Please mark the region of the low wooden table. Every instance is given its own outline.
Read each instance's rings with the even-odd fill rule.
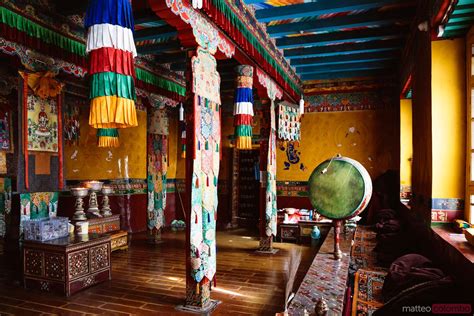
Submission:
[[[32,241],[23,241],[24,267],[24,284],[25,288],[37,289],[50,292],[57,292],[69,296],[83,289],[91,286],[111,279],[111,262],[110,258],[111,246],[110,242],[111,237],[107,235],[90,234],[88,235],[71,235],[67,237],[44,242]]]

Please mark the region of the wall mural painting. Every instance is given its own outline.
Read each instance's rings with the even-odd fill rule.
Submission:
[[[192,61],[194,84],[197,78],[209,78],[193,85],[194,99],[194,110],[195,150],[194,154],[191,199],[192,204],[190,224],[191,262],[191,277],[199,284],[206,278],[209,282],[214,279],[216,271],[216,245],[215,236],[217,215],[218,195],[217,187],[220,162],[220,145],[221,137],[220,114],[220,77],[216,69],[216,59],[206,50],[198,47],[197,56]],[[203,295],[204,299],[209,299],[208,295]]]
[[[55,98],[47,98],[43,99],[36,95],[32,94],[28,94],[27,104],[28,126],[28,151],[58,152],[58,121],[57,102]]]
[[[285,153],[285,158],[286,158],[283,162],[283,170],[292,170],[296,168],[301,171],[306,171],[307,169],[306,165],[302,162],[301,157],[301,152],[299,148],[300,146],[299,142],[287,141],[279,141],[279,149]]]

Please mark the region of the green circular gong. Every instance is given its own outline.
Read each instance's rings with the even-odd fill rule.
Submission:
[[[345,157],[336,157],[325,161],[315,168],[309,179],[309,194],[310,200],[313,206],[318,213],[327,218],[335,220],[347,219],[357,215],[364,210],[370,200],[372,192],[372,184],[370,176],[365,168],[358,162],[352,159]]]

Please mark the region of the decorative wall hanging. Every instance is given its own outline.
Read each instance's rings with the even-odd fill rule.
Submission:
[[[241,149],[243,150],[252,148],[252,120],[254,115],[253,106],[253,92],[252,88],[253,84],[253,67],[248,65],[241,65],[236,67],[237,76],[236,81],[236,88],[234,104],[234,109],[235,145],[237,149]]]
[[[0,238],[4,237],[6,233],[6,223],[5,218],[10,214],[11,208],[11,178],[0,178]]]
[[[272,100],[270,108],[270,132],[268,149],[267,164],[266,198],[266,228],[265,232],[267,237],[276,236],[277,234],[277,197],[276,178],[277,174],[276,153],[276,127],[275,108],[273,100]]]
[[[169,128],[168,115],[167,111],[165,107],[161,107],[163,108],[153,108],[150,110],[149,119],[149,124],[148,133],[153,134],[163,135],[167,136],[169,133]]]
[[[193,93],[194,93],[207,99],[218,104],[222,103],[221,102],[220,93],[220,78],[219,74],[216,69],[217,66],[215,58],[206,50],[200,47],[197,50],[197,56],[192,59],[193,79]]]
[[[31,93],[28,94],[27,107],[27,112],[28,150],[31,151],[35,151],[58,152],[58,115],[57,100],[53,98],[44,99]]]
[[[134,28],[133,16],[129,0],[110,1],[106,0],[94,0],[89,3],[84,26],[88,28],[86,50],[89,55],[89,72],[92,76],[90,97],[91,101],[89,123],[93,128],[106,129],[98,132],[99,147],[118,147],[118,131],[113,129],[133,127],[138,125],[135,103],[136,99],[134,80],[135,73],[133,61],[137,54],[132,32]]]
[[[277,99],[282,99],[283,95],[282,91],[274,81],[268,76],[259,68],[256,68],[256,73],[260,84],[267,89],[267,94],[270,100],[274,101]]]
[[[29,189],[29,151],[54,152],[58,152],[58,175],[59,189],[63,189],[63,164],[62,141],[62,100],[63,97],[61,92],[64,85],[55,80],[49,73],[28,73],[19,71],[23,79],[21,96],[22,104],[22,120],[23,130],[22,132],[23,142],[25,188]],[[40,95],[33,94],[34,91]]]
[[[64,140],[69,144],[73,145],[77,145],[79,141],[80,133],[80,120],[81,108],[84,108],[85,104],[86,103],[84,99],[68,96],[66,99],[64,118]]]
[[[260,243],[260,250],[273,252],[272,245],[272,236],[276,236],[277,232],[277,202],[276,204],[277,195],[276,178],[277,172],[276,149],[276,129],[275,102],[276,99],[281,99],[283,95],[281,90],[273,80],[267,76],[264,72],[257,68],[257,76],[260,84],[267,89],[267,94],[271,102],[270,111],[270,127],[268,143],[266,183],[266,188],[265,217],[266,221],[265,230],[265,234],[267,238],[261,238]]]
[[[191,276],[197,283],[197,293],[199,294],[200,283],[205,279],[215,282],[216,262],[216,246],[215,235],[217,214],[218,194],[217,188],[220,160],[220,145],[221,137],[219,93],[220,85],[220,78],[217,72],[215,58],[202,48],[198,48],[198,54],[192,60],[194,82],[193,89],[196,93],[194,97],[194,138],[195,149],[194,153],[191,198],[190,234]],[[204,77],[215,79],[197,83],[196,78]],[[212,100],[199,95],[199,91],[212,97]],[[209,300],[209,295],[202,294]],[[210,65],[204,69],[202,65]]]
[[[301,129],[301,114],[298,107],[287,102],[285,101],[279,103],[278,120],[278,138],[284,140],[295,141],[299,141],[301,138],[300,133],[301,135],[300,127]]]
[[[148,158],[148,187],[147,222],[149,237],[149,241],[154,242],[159,241],[160,237],[159,233],[165,222],[164,213],[166,207],[167,177],[167,169],[168,163],[167,159],[168,151],[168,143],[167,136],[163,135],[148,133],[148,148],[147,152]]]
[[[13,150],[12,141],[11,116],[11,112],[9,111],[4,110],[0,110],[0,150],[9,151]]]

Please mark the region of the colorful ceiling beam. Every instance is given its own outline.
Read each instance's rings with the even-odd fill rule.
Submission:
[[[337,1],[328,1],[310,2],[270,8],[263,10],[256,10],[256,18],[261,22],[268,22],[306,17],[312,17],[325,14],[330,14],[360,10],[364,10],[376,8],[392,4],[400,4],[400,0],[342,0]]]
[[[278,38],[276,41],[277,46],[282,49],[288,49],[300,47],[322,46],[338,44],[354,41],[368,41],[388,39],[395,38],[399,38],[403,36],[403,33],[407,31],[407,27],[389,27],[387,28],[369,28],[360,30],[360,29],[349,31],[341,31],[330,33],[324,33],[311,35],[288,37]]]
[[[332,80],[344,78],[368,78],[384,76],[386,78],[387,74],[394,73],[393,69],[389,70],[383,69],[377,69],[375,70],[361,70],[359,71],[355,70],[335,72],[326,73],[308,74],[302,74],[301,79],[305,81],[318,80]]]
[[[416,0],[349,0],[327,1],[287,0],[244,0],[248,4],[252,4],[255,10],[255,14],[260,22],[266,22],[267,30],[270,35],[276,39],[276,46],[284,51],[284,55],[290,62],[303,81],[310,80],[324,80],[319,72],[324,66],[328,67],[327,80],[348,79],[359,76],[361,71],[366,71],[365,75],[382,75],[383,71],[394,70],[393,65],[397,63],[401,55],[400,51],[408,34],[408,27],[412,22],[416,12]],[[368,63],[367,69],[363,69],[362,63]],[[343,78],[339,76],[350,76]]]
[[[342,53],[346,54],[360,52],[374,52],[387,51],[396,49],[400,49],[402,46],[402,42],[398,39],[390,39],[392,40],[374,41],[357,43],[353,43],[345,45],[336,45],[316,47],[304,48],[298,48],[289,50],[285,50],[285,57],[291,59],[303,59],[311,57],[326,56],[338,55]]]
[[[361,62],[365,62],[387,60],[394,60],[398,59],[401,54],[394,50],[392,51],[387,51],[368,53],[354,53],[340,54],[332,56],[318,57],[310,58],[296,59],[292,60],[292,65],[296,67],[297,70],[302,67],[317,66],[339,64],[348,64]]]
[[[448,38],[461,37],[465,35],[468,31],[474,24],[474,0],[459,0],[451,7],[451,11],[446,14],[441,24],[444,28],[444,33],[440,36],[443,38]]]
[[[370,12],[362,14],[341,16],[337,16],[329,18],[282,24],[268,26],[267,30],[270,35],[274,37],[296,34],[302,34],[308,32],[335,32],[344,29],[363,27],[377,27],[390,25],[405,19],[412,14],[403,10],[397,10],[382,13],[378,12]]]
[[[297,68],[298,73],[303,74],[311,74],[347,71],[369,70],[376,69],[382,69],[387,68],[388,64],[383,61],[377,61],[373,62],[364,62],[352,63],[348,65],[344,64],[332,65],[314,66]]]

